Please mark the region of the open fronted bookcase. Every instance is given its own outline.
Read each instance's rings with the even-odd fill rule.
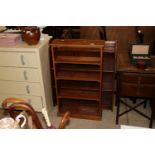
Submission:
[[[108,109],[112,109],[114,100],[115,84],[115,74],[116,52],[116,42],[114,41],[93,40],[79,39],[56,39],[52,41],[51,46],[52,63],[53,67],[52,71],[53,75],[53,79],[55,96],[58,107],[58,115],[61,116],[67,111],[69,111],[72,117],[101,120],[102,116],[102,109],[104,108]]]
[[[52,53],[54,72],[55,83],[57,100],[58,108],[58,115],[63,115],[66,111],[70,112],[72,117],[84,118],[93,119],[101,119],[102,115],[102,101],[101,103],[102,82],[103,76],[102,78],[103,59],[104,41],[98,40],[81,40],[83,39],[66,40],[56,39],[51,43],[52,49]]]

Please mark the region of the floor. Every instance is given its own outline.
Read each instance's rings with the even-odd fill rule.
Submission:
[[[68,129],[119,129],[120,127],[120,125],[126,125],[140,127],[148,128],[149,124],[149,120],[143,117],[137,113],[133,111],[129,112],[129,113],[124,115],[120,117],[119,121],[119,125],[117,125],[115,124],[116,112],[116,106],[114,106],[113,111],[109,110],[103,110],[102,116],[102,120],[100,121],[90,120],[84,119],[70,118],[70,123],[65,127]],[[57,117],[57,107],[54,107],[51,116],[51,121],[56,127],[58,126],[61,119],[61,117]],[[139,109],[149,116],[150,116],[150,108],[149,103],[145,109],[143,106],[139,107]],[[41,114],[38,114],[38,115],[42,121],[43,125],[45,125],[45,122]],[[4,118],[3,111],[4,110],[0,110],[0,118]],[[127,107],[122,105],[121,107],[121,111],[127,109]],[[128,103],[133,104],[129,99],[128,98]],[[155,124],[154,122],[153,128],[155,128]],[[140,102],[139,100],[137,103]]]
[[[100,121],[88,120],[84,119],[80,119],[72,118],[70,120],[70,124],[65,128],[74,129],[119,129],[120,127],[120,125],[128,125],[132,126],[148,128],[149,124],[149,120],[146,118],[133,111],[129,112],[129,113],[124,115],[120,117],[119,121],[119,125],[117,125],[115,124],[116,114],[116,106],[114,106],[113,111],[109,110],[103,110],[102,116],[102,120]],[[60,118],[56,117],[57,110],[55,108],[52,114],[52,123],[58,125]],[[148,104],[146,108],[142,107],[144,106],[139,107],[140,110],[149,116],[150,116],[151,112],[149,104]],[[125,106],[121,105],[121,109],[120,110],[122,111],[128,108]],[[133,104],[128,98],[128,103]],[[153,127],[154,129],[155,127],[155,122]],[[137,101],[138,104],[141,101]]]

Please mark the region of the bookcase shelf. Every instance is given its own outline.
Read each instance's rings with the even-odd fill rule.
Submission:
[[[68,63],[70,64],[66,63],[60,63],[56,64],[56,66],[57,70],[61,71],[65,70],[74,71],[72,70],[77,71],[91,71],[92,72],[93,71],[98,72],[96,71],[100,71],[100,66],[96,65],[88,64],[74,64]]]
[[[69,111],[72,115],[72,117],[80,118],[89,119],[99,120],[100,118],[99,114],[100,112],[99,108],[98,107],[99,102],[90,100],[84,100],[68,99],[59,99],[59,102],[60,104],[58,108],[59,108],[59,112],[58,115],[61,116],[65,113],[63,112]]]
[[[94,100],[99,101],[100,96],[99,94],[99,90],[98,92],[96,91],[89,91],[79,90],[65,89],[62,89],[58,90],[58,98],[64,98],[77,99],[90,100]]]
[[[88,72],[72,71],[59,71],[61,72],[57,72],[56,75],[56,79],[59,80],[77,80],[90,81],[94,81],[101,82],[100,77],[100,73],[98,72]]]
[[[58,87],[61,89],[66,88],[66,89],[81,90],[88,90],[91,91],[89,90],[98,91],[100,90],[100,83],[96,82],[83,81],[79,81],[65,80],[60,80],[56,81],[58,82]]]
[[[99,66],[100,62],[100,58],[98,57],[90,57],[76,56],[77,57],[73,56],[57,56],[56,59],[55,63],[66,63],[81,64],[98,64]]]

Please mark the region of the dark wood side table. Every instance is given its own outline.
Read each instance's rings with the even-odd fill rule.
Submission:
[[[132,110],[136,111],[137,112],[150,120],[150,124],[149,127],[152,127],[153,121],[154,109],[152,109],[152,112],[151,117],[148,116],[142,113],[135,108],[139,107],[137,106],[132,107],[125,103],[121,100],[121,97],[125,97],[130,98],[130,97],[137,98],[142,98],[145,102],[148,98],[151,102],[155,95],[155,57],[152,56],[152,66],[145,69],[139,69],[131,64],[130,61],[130,59],[128,53],[124,53],[126,52],[122,53],[119,53],[117,57],[117,84],[116,99],[117,111],[116,120],[116,124],[118,124],[119,118],[119,117],[128,112]],[[119,110],[120,104],[120,102],[128,106],[130,109],[122,113],[121,114]],[[151,106],[151,108],[153,107],[155,106]],[[150,103],[153,104],[153,102]]]

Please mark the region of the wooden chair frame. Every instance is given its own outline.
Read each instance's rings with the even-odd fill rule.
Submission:
[[[2,107],[6,109],[8,109],[8,111],[11,117],[15,118],[15,110],[19,110],[26,111],[28,114],[29,115],[32,117],[32,120],[34,124],[37,129],[43,129],[43,127],[38,117],[36,112],[35,111],[32,106],[29,105],[25,100],[17,98],[9,98],[5,99],[2,103]],[[67,123],[68,123],[70,118],[69,115],[70,115],[69,112],[66,112],[61,120],[60,125],[59,123],[58,129],[63,129]],[[53,124],[52,126],[51,124],[51,128],[54,128]],[[11,102],[11,106],[10,104]]]

